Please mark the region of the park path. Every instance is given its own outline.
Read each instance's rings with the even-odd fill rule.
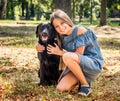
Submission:
[[[90,25],[89,28],[95,32],[98,37],[105,38],[103,37],[108,38],[120,38],[120,26],[116,26],[118,27],[114,26],[116,27],[105,25],[107,26],[103,26],[99,27],[94,25]],[[27,27],[31,26],[35,27],[38,25],[34,24],[30,24],[22,23],[16,22],[18,23],[13,23],[7,24],[9,23],[3,23],[5,24],[0,23],[0,26],[5,26],[16,27],[23,26]]]
[[[120,38],[120,26],[115,27],[107,26],[108,25],[100,27],[96,26],[91,26],[93,25],[89,26],[89,28],[93,30],[97,35],[99,37],[105,38],[103,37],[108,38]]]
[[[113,64],[112,66],[107,64],[107,65],[103,67],[104,69],[104,75],[109,76],[111,76],[119,72],[120,74],[120,60],[119,62],[120,56],[120,51],[119,49],[116,53],[112,51],[109,52],[108,50],[107,52],[103,54],[105,59],[105,61],[109,61],[110,63],[114,62],[113,63],[115,62],[114,66]],[[118,40],[119,39],[120,41],[120,26],[116,27],[106,26],[108,25],[100,27],[94,26],[89,26],[89,28],[93,30],[96,34],[98,37],[103,38],[114,38]],[[118,64],[117,62],[118,60]],[[118,65],[115,65],[116,64]]]

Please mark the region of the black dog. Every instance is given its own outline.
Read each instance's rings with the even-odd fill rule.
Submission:
[[[42,23],[38,25],[36,31],[36,37],[38,37],[38,43],[45,46],[45,51],[41,52],[38,52],[38,56],[40,63],[40,67],[38,73],[40,80],[39,86],[40,85],[49,85],[56,84],[60,75],[61,71],[60,73],[59,68],[60,56],[56,55],[50,54],[47,53],[47,49],[46,48],[48,44],[52,45],[53,47],[55,42],[56,44],[60,43],[60,38],[58,34],[55,30],[53,26],[49,23]]]

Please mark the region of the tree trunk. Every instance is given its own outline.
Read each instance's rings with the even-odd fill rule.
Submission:
[[[72,15],[71,19],[72,19],[74,23],[75,21],[75,0],[72,0]]]
[[[15,10],[14,3],[11,3],[11,19],[13,19],[14,21],[15,17]],[[12,0],[11,0],[12,2],[14,1]]]
[[[29,5],[27,1],[26,4],[26,20],[29,20],[30,16],[29,15]]]
[[[7,2],[7,0],[0,0],[0,19],[3,19],[4,18],[4,14],[6,10]]]
[[[21,9],[22,7],[22,17],[24,17],[24,13],[25,7],[25,2],[22,2]]]
[[[60,9],[66,12],[71,19],[72,17],[71,4],[71,0],[55,0],[54,3],[55,9]]]
[[[101,7],[100,20],[100,26],[106,25],[106,10],[107,0],[101,0]]]

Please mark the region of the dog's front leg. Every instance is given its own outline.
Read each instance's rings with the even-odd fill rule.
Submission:
[[[46,81],[45,74],[44,66],[42,66],[42,63],[41,63],[39,71],[39,75],[40,81],[39,85],[41,85],[45,86],[46,85]]]

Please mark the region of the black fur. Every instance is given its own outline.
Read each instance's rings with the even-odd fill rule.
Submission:
[[[42,23],[38,25],[36,29],[36,35],[38,38],[38,43],[40,43],[40,44],[45,46],[45,51],[41,52],[38,52],[38,58],[40,62],[40,67],[38,73],[40,80],[39,86],[40,85],[49,85],[56,84],[60,75],[59,68],[59,64],[60,58],[58,55],[54,55],[52,53],[51,55],[47,53],[47,49],[46,48],[48,44],[50,44],[54,46],[54,43],[57,43],[58,45],[57,36],[58,38],[58,34],[55,30],[53,26],[49,23]]]

